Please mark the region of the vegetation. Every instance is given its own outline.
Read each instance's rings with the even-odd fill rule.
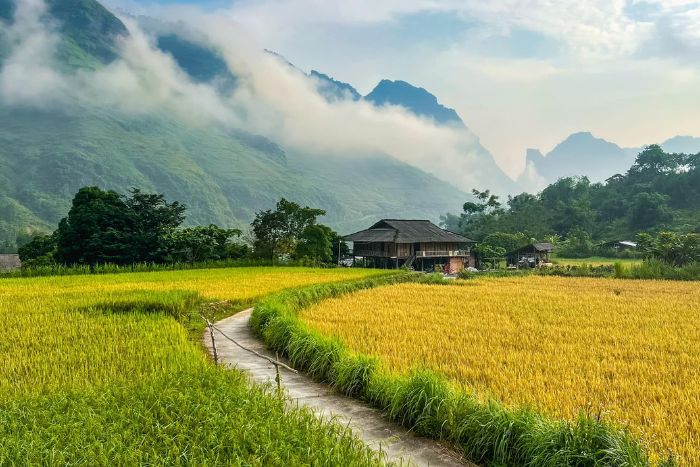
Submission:
[[[586,177],[573,177],[563,178],[545,188],[541,193],[534,195],[525,193],[509,197],[505,206],[491,192],[474,190],[474,200],[464,204],[463,211],[459,216],[450,214],[443,216],[443,224],[448,228],[480,242],[492,234],[500,232],[521,233],[527,238],[562,240],[562,249],[578,257],[591,256],[593,245],[605,241],[632,239],[639,232],[657,233],[666,229],[683,233],[700,230],[700,154],[691,155],[666,153],[656,144],[643,150],[627,173],[611,177],[604,183],[591,183]]]
[[[68,216],[60,221],[57,230],[50,235],[37,235],[18,249],[23,266],[31,268],[52,267],[57,264],[65,266],[88,266],[91,271],[99,265],[117,265],[197,263],[255,258],[272,262],[295,260],[319,264],[338,263],[338,255],[346,254],[348,249],[338,234],[328,227],[317,223],[317,217],[326,214],[323,210],[298,205],[283,198],[278,202],[276,210],[260,211],[251,225],[254,238],[252,252],[247,244],[232,241],[242,235],[241,229],[222,229],[215,225],[179,228],[185,218],[186,207],[178,202],[168,203],[163,194],[147,194],[133,188],[128,197],[113,191],[105,191],[97,187],[83,187],[75,196]]]
[[[105,191],[97,187],[83,187],[75,195],[69,214],[59,222],[58,227],[51,235],[39,235],[19,248],[20,259],[28,266],[48,265],[55,262],[66,265],[87,265],[93,268],[99,264],[112,264],[121,265],[142,263],[195,262],[242,258],[248,251],[244,245],[232,244],[231,238],[240,236],[242,231],[233,229],[222,229],[214,225],[183,229],[177,229],[184,222],[186,207],[177,202],[169,203],[162,194],[147,194],[133,188],[127,197],[112,191]]]
[[[14,279],[0,281],[0,408],[0,464],[287,464],[379,464],[382,458],[365,447],[345,429],[319,420],[307,410],[286,410],[284,401],[248,384],[242,373],[213,366],[201,349],[202,321],[195,311],[205,302],[217,303],[204,309],[217,317],[253,302],[262,296],[282,289],[323,282],[347,280],[374,275],[376,271],[337,269],[271,268],[228,269]]]
[[[332,262],[338,265],[339,255],[347,254],[348,248],[337,233],[328,227],[317,223],[317,218],[326,214],[324,210],[301,206],[283,198],[276,204],[276,209],[258,212],[251,225],[254,238],[253,246],[255,255],[273,261],[277,259],[306,259],[318,263],[327,263]]]
[[[411,274],[397,278],[369,279],[359,283],[316,286],[303,290],[284,293],[265,300],[256,306],[251,323],[273,350],[286,354],[295,365],[322,381],[329,382],[345,393],[368,401],[419,434],[448,440],[461,446],[469,460],[490,465],[649,465],[645,449],[625,431],[616,428],[590,411],[575,412],[573,418],[567,421],[544,415],[532,408],[502,404],[447,380],[443,373],[462,356],[469,357],[473,353],[460,351],[464,347],[475,348],[480,358],[475,383],[489,384],[491,374],[509,375],[511,386],[526,383],[527,378],[515,378],[504,369],[499,352],[486,353],[473,344],[489,343],[489,334],[478,328],[482,318],[467,322],[460,318],[469,308],[464,304],[483,304],[486,308],[499,304],[500,294],[489,293],[480,301],[468,296],[450,302],[450,307],[442,307],[431,298],[417,295],[415,291],[428,290],[440,300],[456,292],[471,292],[474,287],[445,285],[441,278],[418,279]],[[435,286],[424,284],[407,284],[376,288],[389,283],[425,281],[437,282]],[[463,332],[472,332],[479,338],[474,341],[452,339]],[[538,335],[532,334],[533,338],[524,344],[519,341],[513,348],[524,353],[529,342],[536,343]],[[511,329],[507,327],[495,330],[497,339]],[[501,293],[509,299],[516,295],[512,291]],[[409,297],[395,292],[413,291]],[[486,321],[503,325],[503,319]],[[485,291],[487,282],[476,281]],[[362,330],[360,324],[364,319],[369,325]],[[468,372],[468,364],[456,367]],[[532,278],[541,281],[557,281],[553,279]],[[534,359],[541,353],[529,351]],[[445,351],[438,357],[437,346]],[[674,368],[685,368],[676,361]],[[512,351],[502,358],[514,356]],[[454,316],[461,320],[456,326]],[[535,384],[543,380],[536,376]],[[339,312],[344,307],[348,313]]]

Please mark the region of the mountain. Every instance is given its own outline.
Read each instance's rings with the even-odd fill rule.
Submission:
[[[440,104],[435,96],[423,88],[416,87],[404,81],[393,81],[384,79],[364,98],[366,100],[378,106],[390,105],[401,106],[409,110],[416,115],[432,119],[439,124],[447,124],[459,126],[464,126],[464,123],[454,109],[448,108]]]
[[[351,100],[356,101],[361,99],[362,97],[358,91],[350,84],[336,80],[329,76],[315,70],[311,70],[309,76],[317,81],[317,88],[320,94],[330,102],[334,102],[344,100]]]
[[[637,155],[643,148],[624,148],[614,143],[595,137],[589,132],[579,132],[571,135],[544,156],[538,149],[528,149],[526,153],[526,169],[517,181],[529,191],[537,191],[554,182],[561,177],[585,175],[593,182],[601,182],[616,174],[624,174],[634,162]],[[694,154],[700,152],[700,138],[685,136],[677,136],[659,144],[665,151],[671,153],[685,153]]]
[[[661,146],[667,153],[676,153],[695,154],[700,153],[700,137],[684,136],[676,136],[662,143]]]
[[[436,220],[442,212],[458,210],[467,195],[453,186],[409,165],[383,154],[359,155],[355,158],[337,159],[329,155],[288,151],[269,138],[214,124],[190,125],[164,112],[130,114],[84,103],[64,108],[10,105],[0,99],[0,240],[13,239],[17,230],[25,228],[51,229],[67,212],[73,195],[81,186],[94,185],[123,192],[132,187],[165,194],[168,199],[183,201],[188,207],[188,224],[216,223],[223,226],[243,226],[251,221],[256,211],[270,208],[281,197],[326,209],[329,215],[323,220],[342,232],[357,230],[377,218],[401,216]],[[130,33],[121,21],[94,0],[48,0],[48,18],[56,25],[61,39],[57,58],[66,74],[77,68],[101,68],[119,58],[119,40]],[[195,81],[207,83],[224,83],[222,90],[235,85],[237,78],[229,72],[218,52],[185,35],[158,30],[154,43],[167,54]],[[0,0],[0,12],[5,23],[12,23],[14,9],[12,0]],[[0,55],[0,73],[3,65]]]
[[[99,3],[92,0],[45,0],[48,16],[57,24],[61,39],[58,45],[57,56],[58,61],[67,69],[72,68],[88,68],[93,69],[105,64],[109,63],[118,57],[118,49],[117,42],[118,38],[128,35],[128,31],[122,22]],[[12,0],[1,0],[0,5],[0,19],[7,23],[12,23],[17,6]]]
[[[597,138],[589,132],[579,132],[571,135],[545,155],[535,149],[529,149],[526,154],[526,170],[518,181],[527,188],[534,191],[565,176],[586,175],[594,182],[604,181],[612,175],[626,172],[632,164],[638,151],[634,149],[626,149],[603,139]],[[540,178],[536,181],[532,179],[535,174]],[[532,186],[538,183],[543,186]]]

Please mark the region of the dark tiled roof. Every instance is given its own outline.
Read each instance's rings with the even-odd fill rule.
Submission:
[[[453,243],[471,243],[472,241],[462,236],[446,230],[442,229],[428,220],[411,220],[385,219],[378,222],[368,229],[344,237],[345,240],[356,242],[384,242],[407,243],[430,242]]]

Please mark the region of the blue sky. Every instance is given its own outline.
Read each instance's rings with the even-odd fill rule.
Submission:
[[[300,68],[318,70],[355,85],[361,93],[368,93],[381,78],[402,79],[432,91],[444,105],[455,108],[507,172],[513,174],[521,170],[526,147],[535,147],[547,151],[571,133],[585,130],[628,147],[662,141],[677,134],[700,134],[700,2],[685,0],[525,0],[358,0],[348,1],[312,0],[212,0],[208,1],[160,0],[160,4],[194,5],[231,22],[231,26],[242,30],[261,46],[277,51]],[[153,11],[152,4],[133,0],[113,0],[125,9]]]

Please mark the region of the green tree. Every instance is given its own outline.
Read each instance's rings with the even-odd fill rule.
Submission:
[[[319,224],[314,224],[306,227],[299,237],[296,247],[296,257],[300,259],[309,259],[317,263],[329,263],[333,258],[333,231],[329,227]]]
[[[594,250],[593,242],[589,233],[581,229],[575,229],[567,236],[564,242],[563,241],[557,249],[560,256],[572,258],[583,258],[591,256],[593,254]]]
[[[164,236],[164,242],[168,251],[167,257],[170,262],[195,262],[212,261],[226,259],[239,259],[247,254],[247,246],[236,243],[232,239],[241,237],[241,231],[237,229],[224,229],[212,224],[208,226],[202,226],[173,230]]]
[[[326,214],[324,210],[307,207],[302,207],[298,204],[282,198],[277,204],[275,210],[259,211],[251,224],[254,237],[254,251],[256,256],[273,260],[282,257],[290,257],[294,255],[298,241],[303,231],[309,226],[315,224],[318,217]]]
[[[501,248],[506,253],[528,244],[530,241],[529,237],[525,234],[520,232],[518,233],[496,232],[486,236],[481,243],[483,245],[487,245],[494,248]]]
[[[166,201],[164,195],[143,193],[138,189],[132,189],[129,196],[123,199],[128,215],[128,225],[125,233],[129,244],[129,258],[125,258],[125,262],[133,263],[140,262],[163,262],[168,251],[165,242],[165,236],[181,225],[185,218],[186,207],[177,201],[170,203]]]
[[[125,264],[125,259],[131,257],[130,248],[127,232],[130,227],[131,217],[122,196],[115,191],[104,191],[97,187],[85,187],[80,189],[73,199],[71,208],[67,217],[61,220],[56,233],[57,249],[55,256],[58,262],[69,264],[87,264],[93,266],[99,263],[110,263]]]
[[[653,227],[663,222],[668,221],[673,217],[667,205],[667,197],[658,193],[651,193],[643,192],[636,195],[633,202],[631,210],[630,222],[633,228],[642,229]]]
[[[37,235],[28,242],[19,247],[18,252],[23,266],[39,266],[48,265],[54,263],[54,258],[57,248],[56,235]]]

